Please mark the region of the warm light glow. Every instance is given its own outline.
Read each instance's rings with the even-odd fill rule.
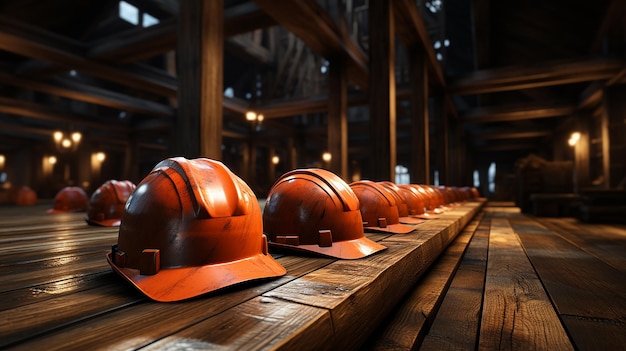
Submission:
[[[60,131],[55,131],[53,135],[53,137],[56,142],[60,142],[63,137],[63,133]]]
[[[259,114],[257,117],[257,119],[260,123],[261,122],[264,120],[264,116],[263,114]]]
[[[49,164],[53,165],[57,163],[57,158],[54,156],[49,156],[48,159],[47,158]]]
[[[3,167],[4,167],[5,161],[6,159],[4,155],[0,154],[0,168]]]
[[[573,132],[570,137],[568,141],[568,144],[571,146],[575,146],[579,140],[581,135],[579,132]]]
[[[253,111],[248,111],[246,114],[246,118],[248,121],[252,121],[256,120],[257,116],[255,112]]]
[[[75,144],[79,143],[82,137],[82,134],[79,132],[75,132],[71,134],[71,137]]]
[[[280,160],[279,156],[276,156],[276,155],[272,157],[272,164],[277,165],[280,161]]]
[[[324,152],[322,155],[322,159],[326,162],[327,162],[331,161],[332,157],[332,154],[329,152]]]
[[[106,154],[103,152],[99,152],[95,154],[96,159],[101,162],[103,162],[106,158]]]
[[[70,148],[72,146],[72,142],[69,139],[65,138],[61,141],[61,143],[62,147],[66,148]]]

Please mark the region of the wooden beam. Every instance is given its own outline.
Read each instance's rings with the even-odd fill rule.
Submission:
[[[537,106],[504,106],[477,108],[465,114],[461,117],[463,123],[471,123],[475,124],[480,123],[506,122],[546,118],[559,117],[573,114],[578,108],[572,105],[539,105]]]
[[[47,106],[31,102],[12,99],[4,97],[0,97],[0,113],[3,113],[32,118],[34,119],[57,122],[66,127],[68,123],[94,128],[105,131],[127,133],[130,129],[118,123],[110,123],[93,121],[90,117],[56,109],[51,108]],[[52,131],[49,127],[48,134],[52,135]]]
[[[369,179],[376,181],[395,181],[396,151],[395,58],[395,36],[393,10],[390,3],[385,0],[370,0],[369,5],[369,56],[370,60],[369,91],[370,100],[369,107],[369,118],[370,124],[369,141],[371,149],[370,156]]]
[[[330,16],[317,2],[304,0],[294,0],[286,2],[279,2],[271,0],[254,0],[254,2],[278,23],[297,36],[315,52],[327,58],[339,53],[345,56],[349,70],[349,80],[358,85],[361,89],[366,90],[368,82],[368,66],[366,57],[356,44],[352,43],[349,37],[342,36],[340,29]]]
[[[40,32],[24,23],[10,20],[0,16],[0,49],[23,56],[43,61],[48,61],[68,69],[74,69],[78,71],[98,78],[162,96],[176,96],[176,86],[167,81],[144,77],[136,73],[135,69],[123,70],[85,58],[78,50],[69,48],[66,42],[47,32]]]
[[[446,82],[440,65],[436,57],[430,37],[415,1],[405,0],[396,0],[391,2],[394,4],[394,14],[397,21],[398,34],[399,34],[408,47],[416,43],[420,45],[426,56],[426,61],[433,74],[432,76],[440,87],[446,87]]]
[[[610,28],[619,20],[624,21],[626,14],[626,3],[622,0],[611,0],[608,6],[601,22],[596,32],[595,38],[592,45],[591,44],[590,52],[595,53],[600,51],[603,42],[606,36],[610,32]]]
[[[409,56],[411,64],[410,70],[411,80],[411,96],[410,100],[411,104],[411,165],[410,169],[411,181],[418,184],[430,184],[430,161],[429,110],[428,105],[429,95],[428,72],[425,54],[416,44],[408,48]]]
[[[583,82],[606,79],[610,79],[621,71],[623,67],[623,62],[618,60],[604,59],[584,60],[552,63],[541,66],[520,66],[478,71],[467,77],[455,80],[449,86],[449,92],[460,95],[469,95],[490,93],[535,88]]]
[[[206,157],[220,160],[222,156],[223,88],[223,48],[224,44],[223,29],[223,0],[208,1],[200,0],[181,1],[178,36],[178,58],[177,62],[180,82],[179,96],[180,102],[179,115],[176,134],[175,148],[182,156],[191,157]]]
[[[507,142],[506,144],[500,145],[488,145],[476,146],[474,149],[479,152],[489,152],[499,151],[522,150],[530,150],[537,149],[537,144],[524,143],[512,144]]]
[[[75,81],[59,78],[52,80],[52,83],[48,83],[22,78],[9,74],[0,72],[0,81],[4,84],[57,96],[121,110],[161,117],[174,117],[175,111],[171,107],[151,101],[137,98],[124,94],[88,85]]]
[[[484,134],[478,134],[474,136],[474,139],[488,140],[503,139],[518,139],[535,138],[548,136],[552,135],[552,131],[529,131],[527,132],[504,132]]]
[[[331,59],[329,70],[329,85],[328,83],[329,94],[334,99],[328,99],[328,123],[327,127],[328,143],[328,150],[332,156],[330,163],[330,170],[347,182],[351,179],[348,176],[348,131],[347,108],[347,74],[343,57],[339,56]]]

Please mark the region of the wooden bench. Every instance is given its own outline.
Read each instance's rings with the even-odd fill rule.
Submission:
[[[462,229],[478,213],[484,201],[467,203],[443,214],[440,218],[419,224],[413,232],[405,235],[367,234],[369,238],[388,246],[387,250],[360,260],[340,260],[302,255],[275,255],[276,259],[287,269],[287,275],[279,278],[243,284],[183,302],[161,303],[150,301],[113,272],[103,256],[117,240],[117,228],[90,227],[83,221],[84,214],[45,215],[43,206],[27,208],[0,208],[0,348],[32,350],[103,349],[176,349],[187,348],[315,350],[324,349],[342,350],[359,349],[379,324]]]
[[[487,206],[481,217],[475,219],[442,255],[400,304],[369,343],[372,350],[519,349],[572,350],[624,350],[626,346],[626,227],[583,224],[572,218],[534,218],[506,208],[501,211]]]

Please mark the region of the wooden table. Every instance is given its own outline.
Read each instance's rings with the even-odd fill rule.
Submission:
[[[246,283],[186,301],[173,303],[158,303],[148,299],[112,271],[104,255],[117,240],[117,228],[92,227],[86,224],[83,213],[52,215],[45,214],[46,205],[27,207],[0,207],[0,348],[32,350],[157,349],[195,349],[246,350],[259,349],[313,350],[326,349],[343,350],[360,348],[371,333],[461,230],[479,211],[485,201],[465,203],[446,212],[438,219],[419,224],[413,232],[401,235],[367,234],[369,238],[387,246],[387,250],[359,260],[342,260],[295,254],[273,254],[287,270],[287,274],[281,278]]]

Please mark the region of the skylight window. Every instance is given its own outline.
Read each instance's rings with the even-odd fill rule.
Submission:
[[[137,25],[139,22],[139,12],[138,8],[124,1],[119,1],[119,17],[124,20],[132,24]]]
[[[143,13],[143,18],[142,25],[143,27],[147,27],[158,24],[159,22],[160,21],[156,18],[147,13]]]

